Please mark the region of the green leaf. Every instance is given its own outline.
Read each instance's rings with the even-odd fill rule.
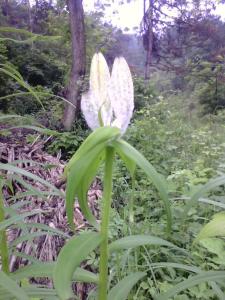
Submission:
[[[225,242],[223,239],[215,238],[204,238],[200,240],[200,244],[204,247],[210,252],[217,255],[218,259],[216,260],[218,264],[219,260],[221,263],[219,264],[224,265],[225,265]]]
[[[131,177],[133,177],[136,169],[136,162],[132,159],[124,154],[123,151],[122,151],[118,148],[117,147],[117,151],[122,160],[126,166],[131,175]]]
[[[15,126],[7,128],[9,130],[13,129],[20,128],[30,129],[41,133],[47,135],[55,136],[59,136],[60,134],[60,133],[54,130],[49,129],[47,128],[34,126],[28,125],[17,125],[19,126]]]
[[[108,296],[108,300],[126,300],[131,290],[136,283],[147,274],[143,272],[137,272],[127,276],[124,278],[113,287],[109,292]]]
[[[8,227],[16,223],[17,223],[25,218],[36,214],[41,212],[40,210],[38,211],[34,211],[21,214],[18,214],[12,217],[1,222],[0,223],[0,230],[6,229]]]
[[[27,181],[23,180],[24,179],[20,176],[14,174],[13,179],[22,185],[23,185],[26,190],[37,194],[40,198],[42,195],[42,191],[39,190],[34,187],[33,186],[33,185],[28,183]]]
[[[168,300],[169,298],[174,296],[180,292],[187,289],[199,284],[203,282],[214,281],[224,280],[225,278],[225,271],[209,271],[207,272],[202,272],[202,273],[191,277],[183,281],[175,286],[165,293],[164,294],[160,294],[154,298],[157,300]]]
[[[111,140],[113,140],[120,136],[120,131],[118,128],[110,127],[100,127],[91,133],[83,143],[72,157],[65,168],[64,172],[66,176],[68,172],[73,164],[83,156],[98,145],[107,143]]]
[[[36,35],[34,34],[33,33],[29,31],[24,29],[20,29],[12,27],[1,26],[0,28],[0,32],[5,32],[14,33],[26,35],[31,36]]]
[[[183,220],[185,220],[187,216],[188,211],[197,203],[199,198],[205,195],[206,193],[219,186],[225,184],[225,175],[218,177],[212,180],[211,180],[207,183],[197,190],[188,202],[185,208],[183,215]]]
[[[24,81],[21,75],[17,72],[15,68],[14,68],[8,64],[0,64],[0,72],[1,72],[7,75],[16,80],[17,84],[18,83],[24,88],[29,91],[32,95],[37,101],[41,106],[44,109],[43,105],[40,99],[33,89],[28,83]]]
[[[47,96],[61,100],[67,103],[71,106],[75,108],[74,104],[73,104],[63,97],[46,92],[40,92],[35,90],[36,95],[45,96]],[[21,92],[10,94],[5,96],[1,96],[0,99],[1,100],[9,99],[9,98],[21,96],[32,95],[32,93],[30,92],[22,92],[21,90]],[[59,132],[58,131],[58,135],[64,134]],[[25,118],[27,117],[22,117]]]
[[[133,248],[141,246],[149,245],[153,245],[166,246],[186,253],[186,251],[184,249],[180,248],[173,244],[165,240],[154,236],[148,235],[131,235],[133,236],[128,236],[117,240],[113,242],[109,245],[109,251],[115,251],[120,250]]]
[[[12,115],[6,114],[8,115],[4,115],[0,116],[0,121],[2,121],[13,118],[17,118],[18,120],[18,118],[22,119],[26,119],[27,118],[19,115]]]
[[[98,167],[104,156],[104,149],[108,143],[114,140],[118,137],[120,133],[119,129],[110,127],[103,127],[95,130],[83,143],[69,162],[65,169],[65,173],[67,176],[66,201],[66,210],[69,223],[72,229],[74,228],[73,219],[73,212],[75,197],[77,194],[78,199],[82,212],[87,220],[91,224],[98,230],[99,226],[88,205],[87,195],[87,191],[93,179],[96,174]]]
[[[39,261],[39,260],[31,256],[21,252],[13,251],[12,250],[12,255],[23,258],[23,259],[29,261],[27,262],[31,262],[35,264],[40,262]]]
[[[34,33],[24,29],[20,29],[13,27],[1,26],[0,28],[0,32],[6,33],[5,32],[11,33],[15,33],[18,37],[18,35],[23,35],[31,37],[33,41],[37,40],[38,41],[54,41],[59,39],[63,37],[59,36],[50,36],[39,34]],[[14,40],[14,39],[12,40],[16,42],[20,40]]]
[[[225,204],[221,202],[212,200],[210,199],[203,198],[199,198],[198,201],[204,203],[219,207],[225,209]]]
[[[91,160],[89,165],[82,179],[82,180],[78,186],[77,191],[79,205],[85,217],[89,222],[91,224],[98,230],[99,230],[99,225],[96,221],[95,217],[92,214],[89,208],[88,203],[87,193],[90,186],[96,175],[98,169],[101,162],[104,158],[105,153],[104,148],[103,148],[101,152],[94,158],[96,159]]]
[[[116,150],[120,155],[121,151],[125,156],[134,161],[146,174],[150,179],[157,189],[164,203],[165,208],[167,215],[167,228],[168,234],[171,230],[172,222],[172,216],[166,187],[164,181],[163,181],[161,176],[157,173],[153,166],[147,161],[143,155],[130,145],[126,142],[122,140],[118,140],[113,142],[113,144]]]
[[[7,276],[4,272],[0,271],[0,287],[1,285],[4,289],[5,290],[15,298],[19,300],[29,300],[28,296],[27,295],[22,288],[19,287],[16,282],[12,280],[9,276]],[[2,297],[1,299],[3,299]]]
[[[83,213],[85,217],[94,227],[98,228],[98,224],[90,209],[88,205],[88,201],[86,195],[87,190],[89,186],[90,181],[88,177],[91,175],[91,179],[95,175],[102,156],[103,151],[105,146],[102,143],[88,152],[88,155],[81,156],[78,160],[74,161],[73,165],[71,166],[68,174],[66,190],[66,210],[69,224],[73,230],[74,225],[73,221],[75,196],[78,196],[80,206]]]
[[[150,264],[151,268],[155,269],[156,268],[171,268],[184,270],[190,272],[196,273],[200,273],[203,271],[199,268],[194,266],[182,264],[177,263],[165,262],[161,262],[159,263],[152,263]],[[216,283],[212,281],[210,281],[209,284],[215,292],[220,300],[224,300],[224,294]]]
[[[225,296],[224,298],[224,293],[217,284],[218,283],[212,282],[209,283],[216,294],[218,298],[218,299],[223,300],[224,300]]]
[[[6,164],[0,163],[0,169],[3,170],[9,171],[15,173],[20,174],[27,177],[39,182],[44,185],[48,187],[52,190],[56,192],[59,196],[63,196],[63,193],[58,189],[54,186],[45,180],[27,171],[15,166],[8,164]]]
[[[30,285],[32,286],[26,287],[24,287],[24,289],[29,296],[31,297],[30,300],[49,300],[59,300],[59,298],[57,296],[56,290],[49,288],[37,287]],[[34,298],[35,296],[35,299]]]
[[[19,193],[14,196],[10,197],[9,200],[17,200],[21,198],[24,198],[28,196],[41,196],[43,200],[44,199],[48,199],[48,196],[59,196],[58,192],[48,191],[36,191],[38,192],[32,191],[29,191],[25,192]],[[26,201],[23,201],[23,203],[21,203],[21,206],[25,205]],[[19,205],[18,201],[17,204]],[[29,200],[28,203],[30,202]]]
[[[212,237],[225,237],[225,212],[215,214],[212,220],[207,224],[205,225],[197,236],[194,242],[196,242],[202,239]]]
[[[211,205],[225,209],[225,204],[221,202],[213,200],[206,198],[199,198],[197,201],[202,203]],[[191,198],[189,197],[181,197],[177,198],[177,197],[173,199],[175,200],[190,201]]]
[[[43,232],[38,231],[40,232],[36,232],[25,234],[20,236],[16,239],[10,244],[10,248],[13,247],[14,247],[21,243],[25,241],[30,242],[28,241],[33,241],[35,237],[36,238],[44,235],[48,235],[52,236],[57,234],[54,232],[48,231],[50,232],[45,232],[41,231]]]
[[[66,238],[70,238],[70,236],[62,231],[58,230],[60,229],[53,228],[45,224],[38,223],[34,223],[28,222],[30,223],[21,224],[23,225],[27,228],[29,228],[34,229],[34,228],[46,231],[46,233],[50,232],[63,237]],[[22,227],[20,223],[19,224],[18,222],[17,227]]]
[[[31,265],[26,266],[10,274],[10,277],[16,280],[20,280],[25,278],[36,277],[45,277],[52,278],[53,276],[53,272],[56,265],[56,263],[54,262],[46,262],[44,263],[35,263]],[[91,272],[78,267],[73,274],[72,279],[73,280],[79,282],[99,283],[98,282],[98,275],[95,274]]]
[[[185,270],[189,272],[198,273],[202,272],[203,271],[199,268],[191,265],[180,264],[178,263],[168,262],[161,262],[157,263],[152,263],[150,264],[152,268],[173,268],[178,269]]]
[[[71,281],[75,270],[85,258],[87,258],[88,254],[94,250],[100,243],[102,238],[99,233],[90,232],[88,233],[84,233],[79,236],[73,237],[62,249],[59,254],[53,274],[53,282],[58,294],[62,300],[66,300],[73,296],[73,293],[71,287]]]

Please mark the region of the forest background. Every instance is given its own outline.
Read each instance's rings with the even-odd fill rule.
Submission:
[[[14,226],[21,226],[21,219],[29,221],[31,216],[22,215],[18,199],[22,197],[23,201],[37,201],[46,191],[36,191],[35,178],[27,180],[28,174],[24,174],[21,170],[29,171],[29,165],[18,170],[14,166],[20,167],[22,157],[17,157],[18,163],[5,157],[5,149],[10,146],[14,153],[20,142],[24,149],[32,148],[39,141],[44,152],[67,162],[90,133],[80,110],[81,95],[88,89],[89,72],[92,56],[98,51],[102,52],[111,68],[115,57],[122,56],[127,60],[133,77],[135,109],[133,119],[124,138],[141,152],[162,176],[169,196],[173,220],[171,234],[166,233],[166,215],[157,190],[139,169],[133,179],[119,159],[114,166],[113,180],[114,184],[110,228],[111,241],[129,235],[146,235],[160,238],[149,242],[139,242],[140,247],[115,254],[108,265],[112,271],[111,286],[118,284],[122,278],[136,271],[146,271],[147,275],[132,290],[128,299],[224,299],[225,236],[224,191],[225,175],[224,153],[225,113],[225,23],[218,13],[218,5],[225,6],[224,1],[198,0],[145,0],[140,2],[143,8],[143,16],[140,26],[131,30],[118,28],[107,20],[105,16],[107,9],[112,6],[111,1],[94,1],[93,10],[83,11],[83,1],[9,0],[0,0],[0,100],[1,184],[4,206],[3,223],[14,216],[9,209],[15,209],[14,214],[22,216],[17,222],[14,218],[1,232],[2,238]],[[30,256],[38,258],[34,250],[16,264],[12,264],[12,257],[22,256],[17,251],[18,244],[26,245],[31,243],[36,250],[42,241],[33,236],[46,234],[47,229],[39,228],[37,232],[28,232],[23,227],[16,241],[9,240],[11,267],[10,272],[17,272],[20,267],[35,261]],[[31,273],[17,285],[25,289],[31,299],[50,299],[47,293],[40,297],[40,285],[53,287],[46,282],[35,281]],[[92,299],[93,283],[74,285],[74,290],[80,299]],[[99,261],[98,253],[90,253],[85,263],[86,269],[96,274]],[[102,190],[103,170],[100,168],[96,181]],[[64,243],[60,241],[60,246],[54,250],[53,260],[55,260]],[[129,5],[131,1],[118,1],[117,6]],[[55,165],[47,161],[44,168],[51,169]],[[161,241],[169,241],[178,249]],[[61,188],[63,183],[56,182],[55,186]],[[38,283],[37,291],[30,288]],[[53,226],[61,229],[59,222]],[[61,231],[70,232],[66,226]],[[87,231],[87,223],[81,230]],[[63,198],[62,194],[51,196]],[[49,225],[45,217],[43,223]],[[0,249],[2,260],[4,251]]]

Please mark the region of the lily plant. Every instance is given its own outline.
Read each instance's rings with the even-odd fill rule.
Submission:
[[[123,57],[115,58],[111,73],[104,57],[101,53],[96,53],[91,62],[89,91],[82,96],[81,109],[88,125],[93,131],[83,143],[68,163],[65,169],[65,175],[67,179],[66,198],[66,209],[68,221],[72,229],[74,229],[74,201],[77,196],[80,207],[85,218],[94,230],[73,236],[62,249],[59,255],[54,272],[54,285],[61,299],[74,299],[71,283],[75,272],[91,252],[99,248],[100,257],[99,268],[99,274],[95,275],[90,281],[96,283],[96,300],[126,300],[131,288],[147,273],[139,272],[128,275],[114,286],[110,288],[108,277],[109,272],[108,263],[111,253],[118,250],[131,248],[152,243],[152,237],[143,235],[127,236],[115,241],[109,241],[109,226],[113,184],[112,180],[113,168],[113,163],[116,158],[116,154],[120,157],[133,177],[137,165],[143,170],[157,189],[164,204],[167,216],[167,232],[171,230],[171,212],[167,192],[164,181],[151,164],[134,148],[122,138],[130,122],[134,108],[134,95],[132,77],[128,64]],[[100,221],[96,220],[88,205],[87,192],[98,171],[100,164],[104,164],[103,192]]]

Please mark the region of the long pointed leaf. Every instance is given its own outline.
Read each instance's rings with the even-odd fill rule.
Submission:
[[[183,215],[183,219],[185,220],[188,212],[191,208],[191,207],[197,203],[199,198],[203,196],[208,192],[212,190],[221,185],[224,185],[225,183],[225,175],[221,176],[211,180],[207,183],[198,189],[191,198],[188,202],[185,208]]]
[[[53,272],[56,265],[56,263],[54,262],[47,262],[43,263],[35,263],[31,265],[21,268],[13,273],[10,274],[10,277],[16,280],[20,280],[24,278],[37,277],[47,277],[52,278],[53,276]],[[78,267],[73,274],[72,279],[73,280],[79,282],[99,283],[98,282],[98,275],[95,274],[91,272]]]
[[[19,214],[9,218],[10,219],[3,220],[5,221],[0,222],[0,230],[6,229],[8,227],[16,223],[17,223],[25,218],[36,214],[41,212],[40,210],[38,211],[34,211],[21,214]]]
[[[196,238],[195,241],[196,242],[202,239],[210,237],[225,237],[225,213],[223,212],[215,215],[214,216],[212,220],[202,228],[200,232]]]
[[[115,146],[116,151],[120,154],[121,152],[136,163],[146,174],[150,179],[157,189],[159,193],[164,204],[167,216],[167,231],[169,232],[171,231],[172,223],[172,216],[166,187],[165,186],[164,182],[153,166],[147,161],[143,155],[130,145],[126,142],[122,140],[116,140],[118,141],[114,141],[113,145]]]
[[[202,273],[191,277],[178,284],[165,293],[160,295],[154,298],[157,300],[168,300],[169,298],[174,296],[180,292],[187,289],[199,284],[203,282],[211,281],[215,281],[224,280],[225,278],[225,271],[210,271],[206,272],[202,272]]]
[[[179,250],[179,251],[187,253],[184,249],[180,248],[173,244],[165,240],[154,236],[148,235],[131,235],[133,236],[128,236],[117,240],[113,242],[109,245],[109,251],[116,251],[120,250],[133,248],[141,246],[152,245],[166,246],[171,248]]]
[[[126,300],[131,290],[136,283],[147,274],[143,272],[138,272],[127,276],[124,278],[113,287],[110,291],[108,295],[108,300]]]
[[[13,296],[13,298],[20,300],[29,300],[28,296],[27,295],[22,288],[19,287],[15,281],[14,281],[8,276],[3,272],[0,271],[0,286],[2,286],[7,292]]]
[[[35,181],[37,181],[48,187],[54,191],[58,193],[58,195],[63,196],[63,193],[58,189],[54,186],[45,180],[27,171],[15,166],[8,164],[6,164],[0,163],[0,169],[3,170],[4,170],[17,173],[32,179]]]
[[[75,270],[85,258],[87,258],[88,254],[94,250],[100,243],[102,238],[101,238],[100,234],[92,232],[84,233],[71,239],[62,249],[59,254],[53,274],[53,282],[58,294],[62,300],[66,300],[73,296],[73,293],[71,287],[71,281]]]
[[[100,127],[91,133],[72,157],[66,167],[64,172],[66,176],[68,172],[69,171],[71,166],[75,163],[75,161],[79,159],[90,151],[90,150],[103,143],[104,144],[119,137],[121,131],[117,128],[109,127]]]
[[[66,210],[69,223],[72,229],[74,226],[73,221],[75,196],[78,195],[79,197],[80,205],[83,213],[91,225],[98,227],[98,224],[95,218],[92,214],[88,206],[86,195],[84,195],[83,184],[85,184],[85,178],[88,174],[90,168],[97,167],[93,170],[95,171],[98,166],[98,161],[104,148],[104,144],[100,144],[87,153],[89,154],[81,157],[73,163],[68,174],[66,190]]]

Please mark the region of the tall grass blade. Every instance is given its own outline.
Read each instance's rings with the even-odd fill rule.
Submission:
[[[57,192],[58,195],[62,197],[64,195],[61,191],[51,184],[45,180],[40,177],[29,172],[25,170],[15,166],[8,164],[6,164],[0,163],[0,170],[11,171],[9,172],[16,173],[22,175],[39,182],[54,191]]]
[[[48,262],[42,263],[35,263],[24,267],[10,274],[10,277],[16,280],[20,280],[25,278],[36,277],[45,277],[52,278],[53,276],[53,272],[56,265],[56,263],[54,262]],[[91,272],[78,267],[73,274],[72,279],[73,280],[79,282],[99,283],[98,282],[98,275],[95,274]]]
[[[182,252],[187,253],[184,249],[180,248],[173,244],[163,239],[154,236],[148,235],[131,235],[133,236],[128,236],[117,240],[113,242],[109,245],[109,251],[116,251],[126,249],[134,248],[136,247],[150,245],[165,246],[178,250]]]
[[[198,202],[198,199],[205,195],[208,192],[212,190],[221,185],[224,185],[225,183],[225,175],[221,176],[211,180],[207,183],[198,189],[191,198],[188,202],[185,208],[183,215],[183,219],[185,220],[187,216],[188,211]]]
[[[54,285],[61,300],[65,300],[73,297],[73,293],[71,287],[71,283],[73,276],[73,274],[76,269],[87,256],[90,253],[100,244],[102,238],[101,238],[100,234],[92,232],[84,233],[79,236],[73,237],[62,249],[59,254],[53,274],[53,279]]]
[[[27,217],[32,216],[41,212],[40,210],[35,210],[37,211],[27,212],[22,214],[18,214],[5,220],[0,223],[0,230],[6,229],[8,227],[12,226],[12,225],[17,223],[21,221],[22,220]]]
[[[126,300],[131,290],[138,281],[146,275],[146,273],[142,272],[138,272],[127,276],[124,278],[119,282],[109,291],[108,298],[107,300]]]
[[[2,66],[4,67],[0,67],[0,72],[1,72],[7,75],[12,78],[21,86],[30,92],[32,95],[37,101],[44,110],[44,107],[39,97],[31,87],[22,79],[21,75],[18,75],[14,69],[12,71],[12,69],[8,64],[7,66],[6,64]]]
[[[157,300],[168,300],[169,298],[174,296],[182,291],[192,287],[199,284],[203,282],[217,281],[224,280],[225,278],[225,271],[210,271],[206,272],[202,272],[202,273],[191,277],[183,281],[175,286],[165,293],[163,294],[161,294],[154,298]]]

